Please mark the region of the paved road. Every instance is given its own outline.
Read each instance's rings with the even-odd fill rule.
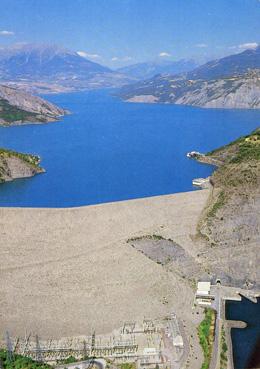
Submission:
[[[215,335],[212,353],[212,355],[209,367],[209,369],[217,369],[219,353],[220,339],[221,320],[222,316],[222,300],[220,290],[220,286],[216,286],[215,294],[215,299],[212,307],[215,309],[216,313]]]
[[[189,344],[187,336],[185,332],[184,327],[182,321],[179,321],[179,327],[181,335],[183,339],[183,353],[181,358],[180,359],[180,368],[187,361],[190,349],[189,348]]]

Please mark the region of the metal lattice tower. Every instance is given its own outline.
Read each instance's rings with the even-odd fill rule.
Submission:
[[[84,359],[87,357],[87,349],[86,342],[84,339],[83,343],[83,347]]]
[[[5,339],[6,339],[7,356],[7,358],[10,363],[13,359],[13,353],[12,344],[9,333],[10,332],[6,331]]]
[[[95,340],[96,342],[95,334],[95,330],[92,335],[91,348],[93,351],[95,348]]]
[[[38,335],[36,335],[35,339],[36,337],[36,361],[41,362],[43,361],[42,358],[40,344]]]

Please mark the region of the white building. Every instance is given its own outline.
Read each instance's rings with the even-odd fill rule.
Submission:
[[[209,295],[210,293],[211,283],[209,282],[198,282],[197,289],[197,293],[195,294],[201,296]]]
[[[214,301],[214,296],[210,295],[211,283],[209,282],[198,282],[196,296],[196,301],[199,305],[206,306],[210,306],[212,302],[213,299]]]

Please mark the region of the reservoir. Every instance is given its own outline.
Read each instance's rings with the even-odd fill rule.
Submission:
[[[193,150],[206,152],[223,145],[240,136],[249,133],[260,124],[260,110],[240,110],[206,109],[184,106],[153,104],[137,104],[125,103],[114,97],[107,91],[106,90],[44,96],[49,100],[62,107],[69,109],[72,114],[64,117],[58,122],[39,125],[31,125],[0,128],[0,146],[18,151],[39,154],[42,159],[42,166],[46,169],[46,173],[27,179],[23,179],[0,185],[0,206],[39,207],[69,207],[123,200],[195,190],[191,183],[194,178],[207,177],[212,173],[213,168],[196,162],[187,158],[186,153]]]
[[[234,369],[251,369],[260,367],[260,300],[258,297],[258,303],[254,303],[243,297],[241,302],[237,301],[226,301],[226,320],[237,320],[246,322],[248,326],[244,329],[239,329],[235,328],[231,330],[231,335],[233,350]]]

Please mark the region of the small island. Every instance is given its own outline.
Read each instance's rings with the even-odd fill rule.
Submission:
[[[20,153],[15,151],[0,148],[0,183],[8,182],[9,181],[13,181],[14,179],[31,177],[37,174],[45,172],[45,170],[39,166],[40,161],[40,157],[36,155]]]

